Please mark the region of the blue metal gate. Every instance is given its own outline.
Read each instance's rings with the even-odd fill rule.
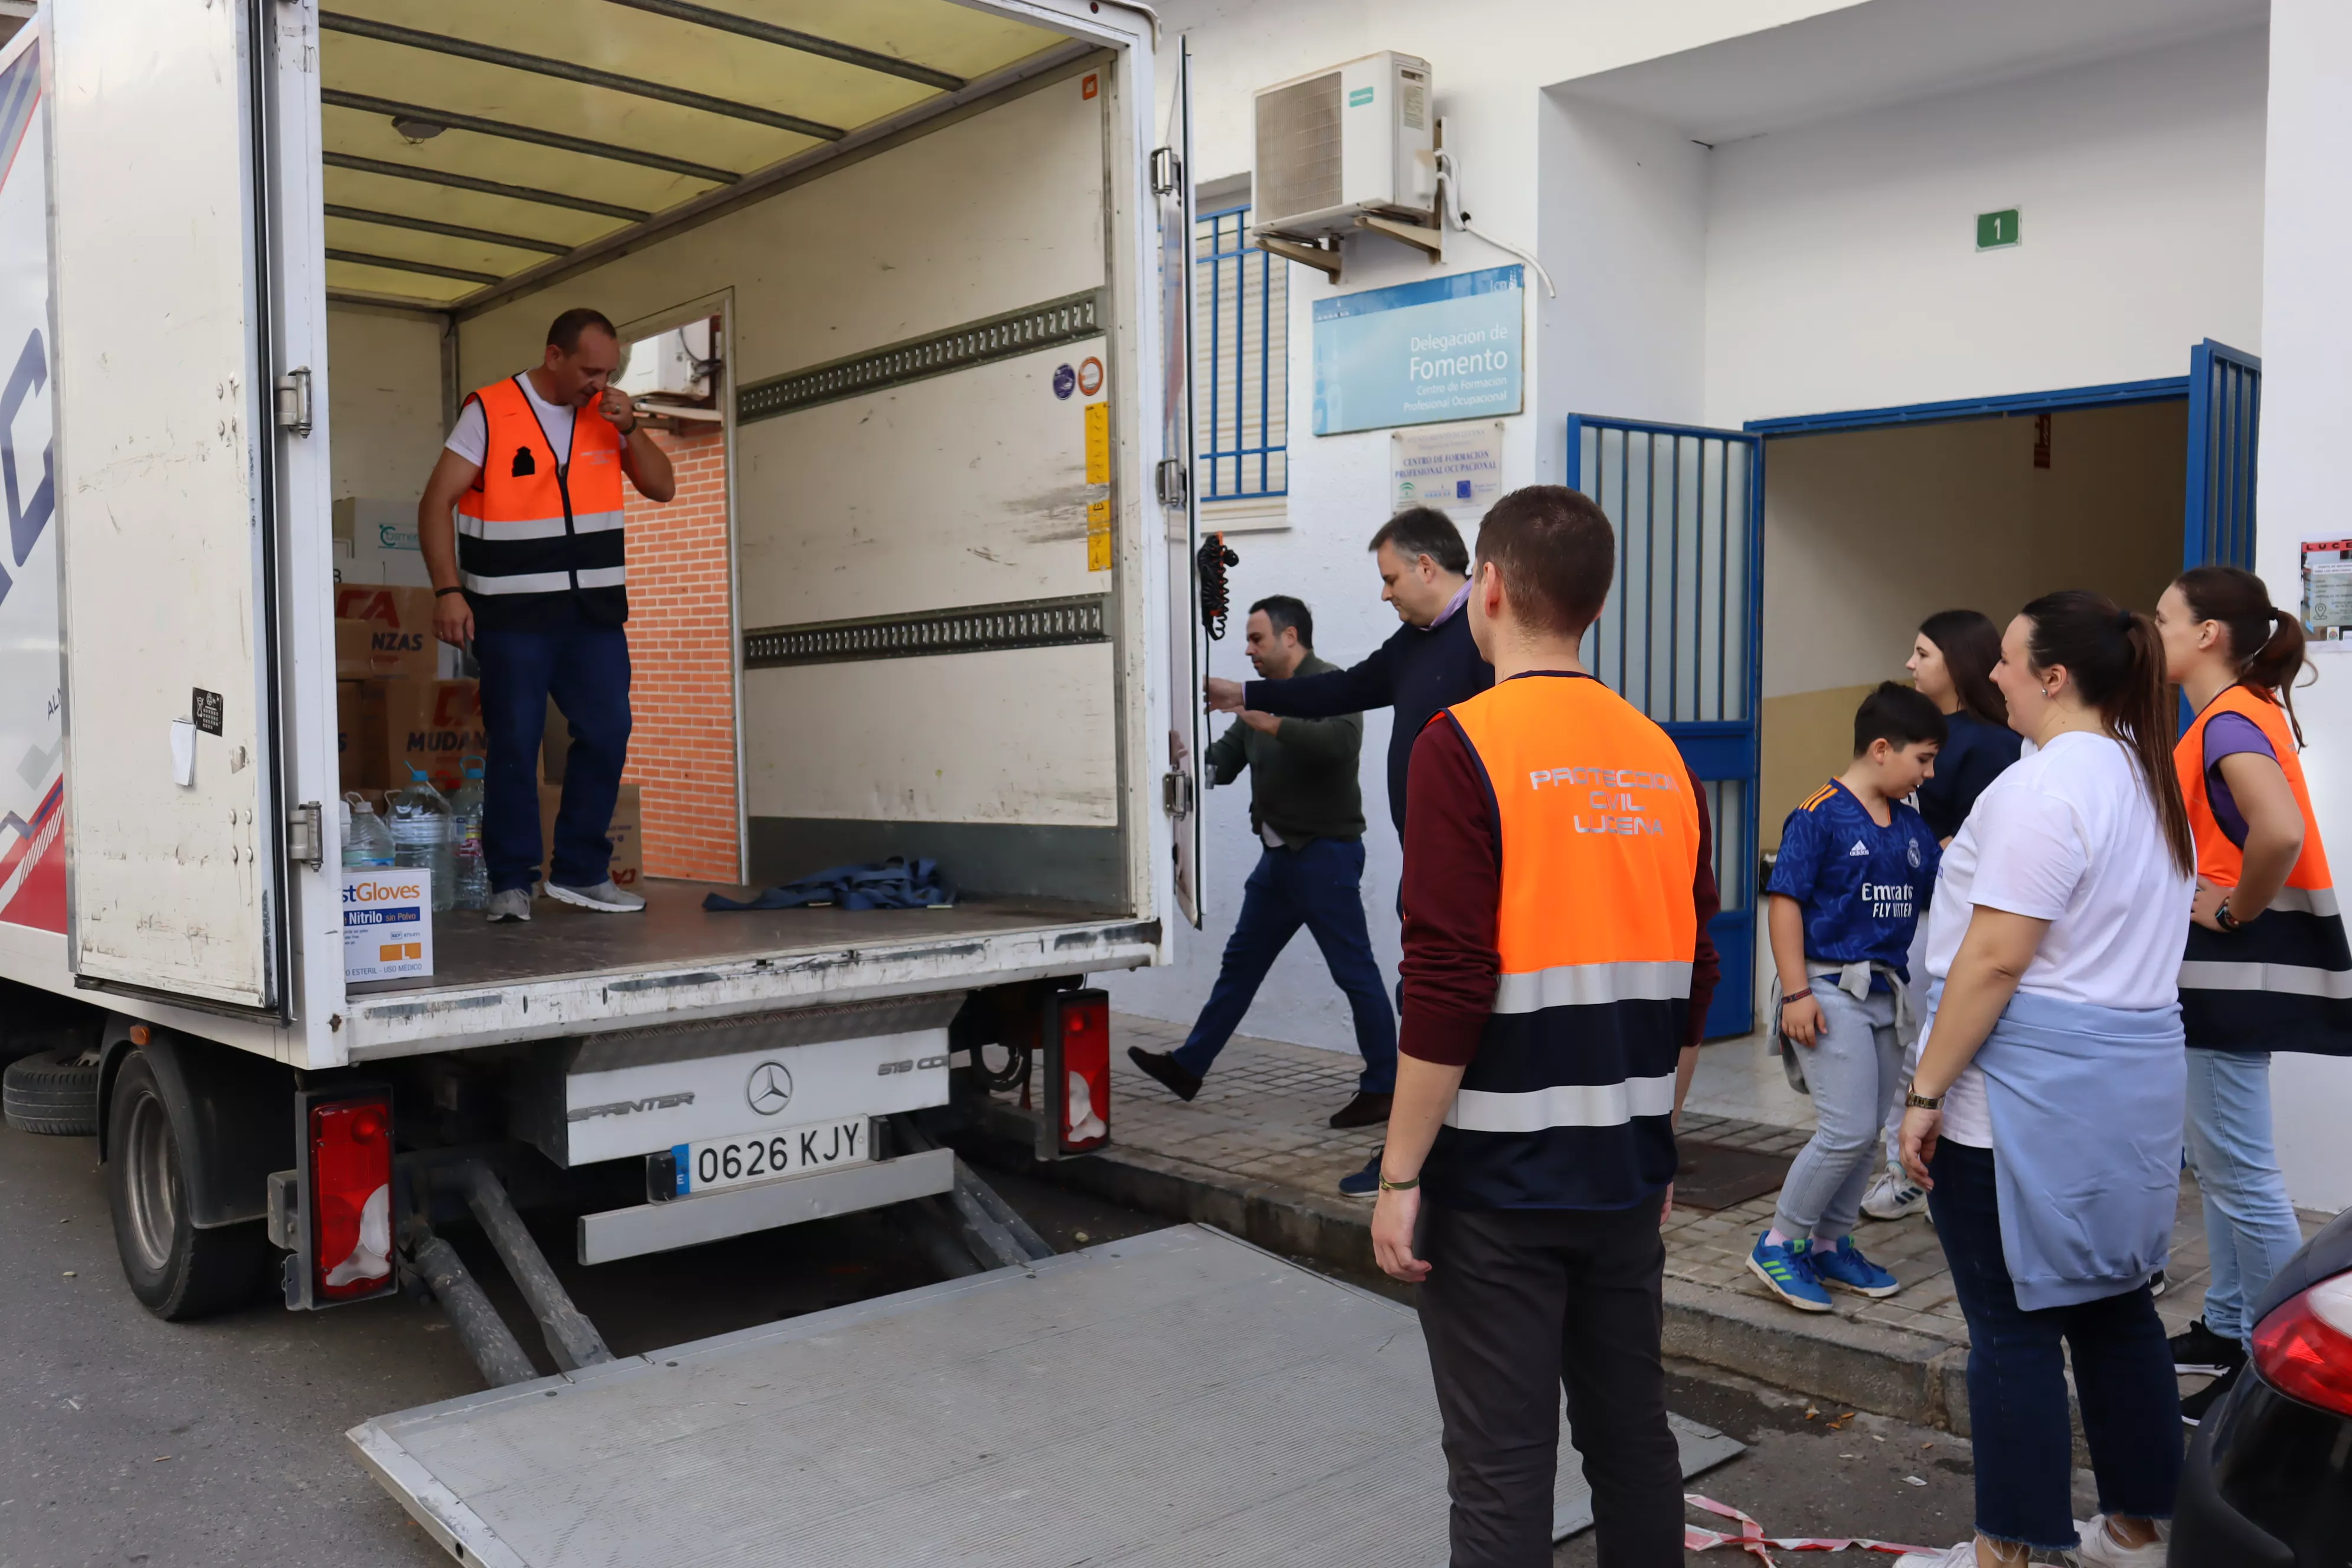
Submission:
[[[1597,500],[1617,529],[1620,554],[1616,584],[1583,648],[1588,668],[1669,731],[1706,792],[1715,833],[1715,861],[1723,906],[1711,929],[1724,968],[1706,1026],[1709,1037],[1747,1034],[1753,1026],[1758,894],[1758,811],[1763,450],[1759,437],[1736,432],[1578,416],[1567,421],[1567,484]]]
[[[2189,422],[2183,567],[2219,563],[2254,569],[2255,463],[2259,426],[2261,360],[2209,339],[2193,349],[2189,385]]]

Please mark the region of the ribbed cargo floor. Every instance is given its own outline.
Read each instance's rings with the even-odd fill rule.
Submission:
[[[613,1363],[379,1418],[349,1434],[361,1461],[461,1561],[507,1568],[678,1568],[688,1565],[978,1564],[1018,1568],[1083,1563],[1188,1568],[1197,1564],[1433,1568],[1447,1558],[1444,1467],[1426,1354],[1413,1313],[1204,1227],[1186,1226]],[[1735,1439],[1676,1420],[1686,1476],[1738,1453]],[[1589,1495],[1564,1441],[1557,1532],[1590,1523]]]

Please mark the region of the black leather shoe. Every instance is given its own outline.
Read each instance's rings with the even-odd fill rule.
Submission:
[[[1336,1129],[1350,1129],[1382,1124],[1390,1120],[1392,1094],[1359,1091],[1347,1105],[1330,1117],[1328,1125]]]
[[[1150,1052],[1139,1047],[1129,1047],[1128,1054],[1135,1065],[1185,1102],[1192,1101],[1200,1090],[1203,1080],[1186,1069],[1173,1058],[1172,1054]]]

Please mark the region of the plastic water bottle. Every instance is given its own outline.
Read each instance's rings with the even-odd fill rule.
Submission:
[[[341,862],[344,867],[362,868],[390,868],[395,864],[395,848],[390,831],[382,818],[375,813],[373,804],[357,792],[351,792],[339,803],[342,843]]]
[[[456,868],[455,907],[461,910],[478,910],[488,906],[490,888],[482,839],[485,760],[468,755],[460,761],[464,779],[452,802],[452,851]]]
[[[411,784],[390,795],[387,800],[397,867],[429,870],[431,880],[431,907],[435,912],[446,912],[455,908],[456,888],[455,862],[451,843],[452,815],[448,800],[433,785],[425,773],[410,764]]]

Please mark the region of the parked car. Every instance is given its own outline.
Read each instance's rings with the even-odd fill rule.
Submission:
[[[2338,1568],[2352,1562],[2352,1211],[2346,1211],[2307,1243],[2257,1305],[2252,1359],[2229,1394],[2202,1420],[2187,1458],[2168,1561],[2175,1568]]]

